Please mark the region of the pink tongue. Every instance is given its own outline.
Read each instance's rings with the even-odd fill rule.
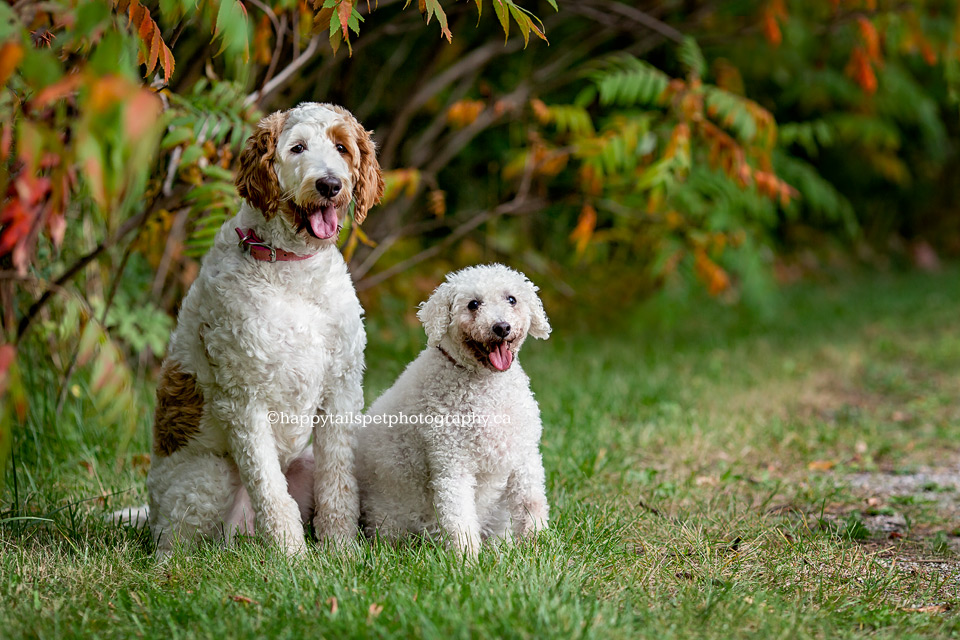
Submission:
[[[491,364],[499,371],[506,371],[512,363],[513,355],[506,342],[501,342],[491,351],[488,357]]]
[[[338,223],[336,206],[330,205],[326,205],[309,215],[308,219],[311,229],[315,236],[321,239],[326,239],[332,237],[337,231]]]

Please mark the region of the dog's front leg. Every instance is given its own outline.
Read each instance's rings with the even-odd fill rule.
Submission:
[[[464,470],[450,469],[434,475],[431,485],[434,493],[434,505],[439,525],[449,539],[449,545],[460,554],[474,557],[478,555],[481,543],[480,526],[476,508],[475,477]]]
[[[230,412],[232,416],[223,415],[224,424],[228,425],[228,444],[230,452],[238,467],[240,478],[250,497],[257,525],[264,534],[281,546],[288,555],[300,555],[305,549],[304,531],[297,503],[287,490],[287,483],[281,467],[272,429],[268,421],[266,410],[259,407]]]
[[[330,540],[341,546],[355,540],[359,517],[359,495],[354,467],[355,423],[364,403],[360,384],[361,372],[350,376],[345,388],[335,390],[329,395],[324,408],[319,413],[320,418],[314,431],[313,448],[315,460],[314,485],[315,513],[313,523],[319,540]]]
[[[522,538],[531,537],[548,526],[548,505],[545,493],[545,474],[541,458],[538,451],[534,451],[526,457],[508,479],[507,492],[514,533]]]

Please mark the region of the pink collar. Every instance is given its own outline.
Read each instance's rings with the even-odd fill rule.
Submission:
[[[277,249],[265,243],[257,235],[253,229],[242,231],[239,227],[235,229],[239,237],[239,246],[242,251],[246,251],[249,255],[255,259],[268,262],[289,261],[298,261],[307,259],[312,257],[317,254],[304,255],[300,255],[280,249]]]

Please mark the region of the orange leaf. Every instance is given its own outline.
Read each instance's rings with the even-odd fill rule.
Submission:
[[[31,104],[37,108],[41,108],[53,102],[60,100],[74,92],[80,85],[83,78],[81,74],[77,73],[73,73],[46,87],[36,94],[36,96],[31,100]]]
[[[710,259],[705,250],[701,249],[697,249],[695,253],[695,268],[697,275],[706,283],[709,295],[715,296],[727,290],[730,286],[730,280],[725,270]]]
[[[162,49],[163,57],[162,64],[164,71],[164,81],[168,82],[174,71],[175,67],[175,61],[171,51],[167,45],[163,43]]]
[[[582,255],[589,243],[595,231],[597,220],[597,213],[594,207],[587,202],[582,208],[577,225],[570,235],[570,239],[576,243],[576,251],[578,255]]]
[[[847,74],[851,76],[861,87],[866,93],[871,94],[875,92],[877,88],[877,79],[869,60],[867,56],[861,47],[855,47],[851,54],[851,57],[846,69]]]
[[[881,57],[879,36],[873,24],[866,18],[862,16],[857,18],[860,33],[866,49],[866,54],[869,59],[873,61],[880,61]]]
[[[339,18],[344,39],[345,40],[349,39],[348,24],[353,8],[352,0],[341,0],[340,4],[337,7],[337,13]]]
[[[135,140],[140,138],[156,121],[161,112],[162,105],[158,97],[147,89],[140,89],[127,104],[124,116],[124,123],[126,132],[130,138]]]
[[[24,55],[23,48],[20,44],[14,41],[9,41],[0,46],[0,86],[5,85],[16,68],[22,60]]]
[[[448,122],[455,127],[461,128],[473,123],[484,109],[485,105],[483,101],[465,99],[456,102],[449,108],[447,114]]]
[[[836,466],[836,461],[826,460],[817,460],[815,461],[811,461],[808,465],[808,469],[812,471],[828,471]]]
[[[778,23],[776,17],[769,6],[763,11],[763,29],[764,37],[775,47],[779,46],[782,41],[782,34]]]

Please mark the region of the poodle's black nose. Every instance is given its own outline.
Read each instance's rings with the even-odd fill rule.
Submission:
[[[508,323],[504,322],[498,322],[492,326],[492,330],[494,334],[501,338],[505,338],[510,334],[511,327]]]
[[[342,187],[342,183],[340,179],[332,176],[326,176],[316,180],[316,189],[321,196],[327,198],[331,198],[337,195],[340,191]]]

